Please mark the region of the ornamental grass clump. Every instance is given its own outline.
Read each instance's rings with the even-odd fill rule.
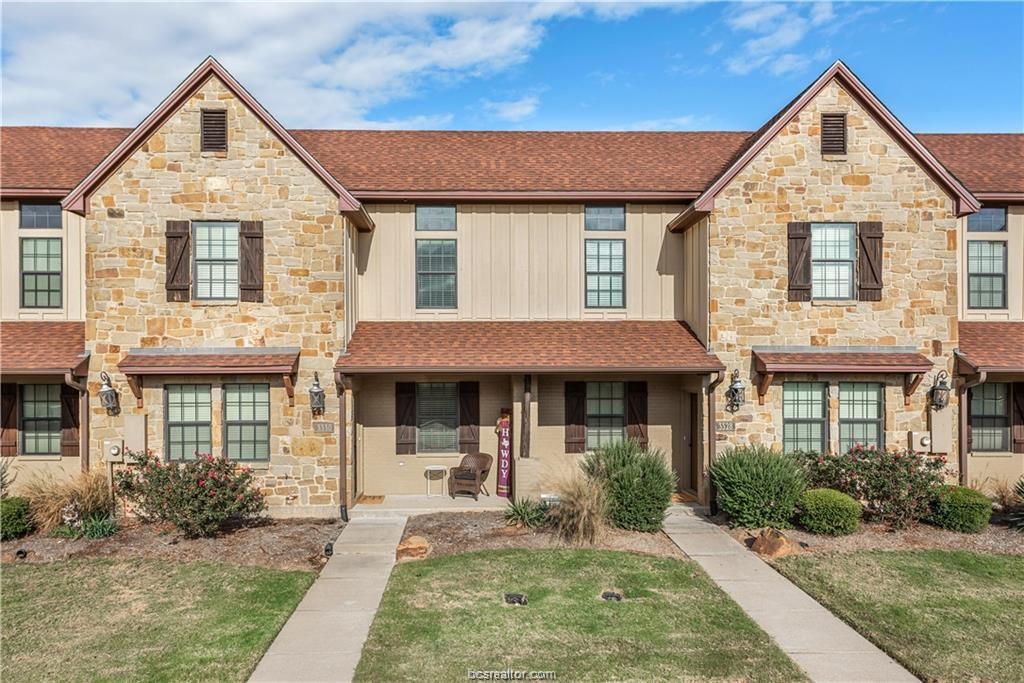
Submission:
[[[218,533],[228,521],[250,521],[265,510],[265,500],[257,488],[250,468],[238,465],[223,457],[200,455],[194,460],[181,463],[165,463],[149,451],[142,453],[127,453],[135,467],[119,471],[115,478],[118,494],[134,506],[135,513],[143,520],[169,522],[187,537],[213,536]]]
[[[669,466],[663,452],[658,449],[648,449],[637,440],[629,439],[604,446],[588,454],[581,464],[584,474],[601,485],[607,497],[607,520],[612,526],[622,529],[646,532],[655,532],[661,529],[676,483],[676,475]]]
[[[978,490],[953,485],[941,486],[934,494],[931,504],[931,512],[927,519],[929,523],[944,529],[967,533],[980,533],[988,526],[992,513],[992,501]]]
[[[559,483],[556,487],[557,503],[551,506],[548,515],[555,530],[563,540],[574,545],[592,545],[605,527],[605,517],[607,510],[607,502],[604,490],[599,483],[588,477],[576,475]]]
[[[58,481],[49,475],[38,475],[25,484],[21,492],[30,502],[31,513],[36,527],[43,533],[49,533],[60,527],[66,527],[76,532],[80,530],[83,521],[92,517],[106,517],[113,513],[113,500],[108,479],[101,469],[80,473],[67,481]]]
[[[805,474],[793,457],[773,451],[762,444],[729,449],[712,464],[709,474],[716,490],[719,505],[730,517],[730,524],[750,528],[772,527],[777,528],[788,528],[799,498],[805,489]]]

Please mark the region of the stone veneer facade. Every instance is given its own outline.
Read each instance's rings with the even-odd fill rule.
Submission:
[[[301,347],[294,406],[289,405],[281,376],[219,377],[167,377],[167,382],[199,382],[213,385],[213,451],[221,452],[220,385],[228,380],[271,383],[271,461],[256,468],[273,515],[337,516],[338,507],[338,400],[332,385],[333,366],[344,341],[344,252],[350,225],[339,213],[338,198],[240,101],[215,77],[211,77],[119,168],[91,195],[86,224],[86,340],[91,354],[89,393],[95,398],[102,369],[110,373],[121,396],[122,416],[110,417],[91,399],[90,453],[101,454],[104,440],[122,438],[125,414],[148,414],[148,447],[163,453],[163,377],[144,379],[144,406],[139,409],[117,364],[130,349],[140,347]],[[264,302],[168,302],[165,291],[165,223],[169,220],[262,220],[264,224]],[[228,152],[200,152],[200,108],[225,108],[228,113]],[[332,434],[314,434],[307,390],[317,370],[328,397],[323,419],[336,425]]]
[[[748,387],[746,404],[734,415],[724,411],[724,401],[718,401],[717,420],[735,421],[735,432],[720,435],[719,449],[732,444],[765,443],[782,448],[782,382],[814,377],[777,375],[762,404],[758,406],[750,350],[757,346],[905,346],[915,348],[935,362],[934,372],[944,369],[953,374],[952,353],[957,341],[957,222],[950,198],[840,84],[832,80],[715,199],[715,209],[708,219],[710,346],[730,371],[738,368]],[[884,230],[883,283],[881,302],[788,302],[787,223],[796,221],[825,222],[882,221]],[[907,446],[909,430],[928,431],[927,387],[931,386],[931,375],[922,382],[908,405],[904,406],[901,375],[842,376],[821,375],[819,381],[829,381],[830,442],[833,449],[838,447],[838,381],[884,381],[886,446]],[[822,158],[819,124],[821,112],[847,112],[848,152],[844,157]],[[952,411],[950,429],[957,424],[955,399],[946,410]],[[955,466],[955,433],[949,466]]]

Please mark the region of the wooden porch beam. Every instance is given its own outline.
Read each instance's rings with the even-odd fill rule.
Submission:
[[[523,400],[521,414],[520,458],[528,459],[530,455],[531,413],[532,391],[532,374],[524,374],[524,383]]]

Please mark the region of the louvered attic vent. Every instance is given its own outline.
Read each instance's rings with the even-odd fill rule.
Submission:
[[[220,109],[202,109],[201,114],[201,151],[209,151],[218,152],[227,150],[227,111]]]
[[[842,113],[822,113],[821,118],[821,153],[827,155],[843,155],[847,153],[846,121],[846,115]]]

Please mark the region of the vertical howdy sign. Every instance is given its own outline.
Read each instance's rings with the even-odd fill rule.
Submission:
[[[502,415],[498,422],[497,428],[498,442],[498,467],[497,496],[509,498],[511,494],[512,443],[511,434],[511,417],[509,413],[503,411]]]

